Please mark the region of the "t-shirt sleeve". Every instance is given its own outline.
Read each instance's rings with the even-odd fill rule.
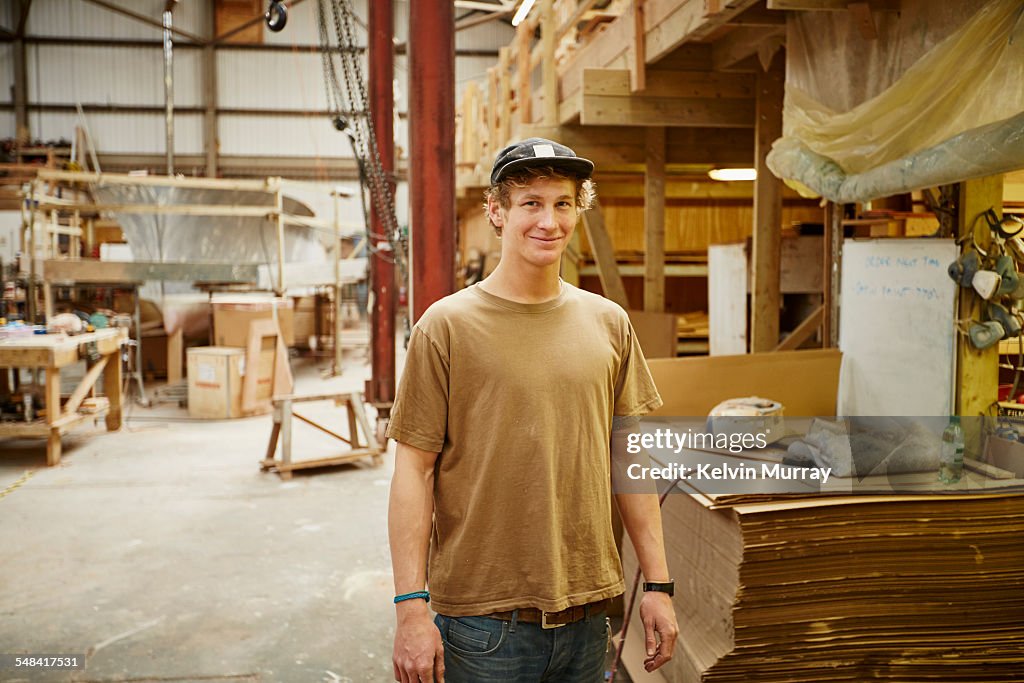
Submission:
[[[639,416],[644,415],[660,407],[663,402],[656,387],[631,324],[626,323],[628,334],[620,366],[615,392],[614,416]]]
[[[436,453],[441,451],[447,431],[449,385],[449,355],[418,326],[413,328],[406,356],[404,368],[386,434],[390,438],[413,447]]]

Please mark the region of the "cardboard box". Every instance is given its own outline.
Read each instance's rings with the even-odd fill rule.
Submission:
[[[243,412],[241,405],[241,397],[246,370],[246,350],[241,348],[212,346],[208,347],[195,347],[187,349],[188,391],[188,407],[190,417],[205,419],[228,419],[257,414],[257,412]],[[261,351],[256,367],[257,377],[257,400],[268,401],[272,391],[274,352],[272,348]]]
[[[1004,470],[1012,472],[1019,478],[1024,478],[1024,443],[1002,438],[991,434],[986,441],[984,456],[982,461]]]
[[[225,347],[245,347],[248,342],[249,323],[259,319],[277,319],[286,346],[293,346],[295,342],[294,327],[294,310],[292,298],[284,297],[218,297],[213,300],[214,345]]]

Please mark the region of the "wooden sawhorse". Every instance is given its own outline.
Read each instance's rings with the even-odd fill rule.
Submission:
[[[291,395],[276,397],[272,400],[273,408],[273,426],[266,455],[260,464],[261,471],[274,470],[285,480],[290,479],[293,470],[337,465],[368,457],[372,458],[374,466],[381,464],[383,451],[370,424],[360,392],[303,396]],[[311,460],[293,461],[292,456],[292,421],[293,417],[349,445],[352,450],[339,455]],[[346,405],[349,434],[347,438],[292,410],[295,403],[333,400],[336,405]],[[279,437],[282,445],[282,456],[280,460],[275,458]],[[360,443],[359,432],[360,427],[365,438],[366,446]]]

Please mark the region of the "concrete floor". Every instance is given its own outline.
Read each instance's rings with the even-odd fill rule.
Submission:
[[[84,670],[29,673],[0,669],[0,681],[152,681],[184,683],[213,681],[311,683],[392,681],[391,650],[394,631],[393,592],[386,527],[387,497],[394,459],[393,443],[380,468],[366,462],[297,474],[288,482],[258,469],[270,434],[271,416],[221,421],[192,420],[174,403],[145,408],[128,404],[124,429],[114,434],[90,425],[65,437],[62,464],[46,468],[43,441],[0,440],[0,600],[0,654],[84,655]],[[324,381],[311,360],[293,360],[297,393],[361,390],[369,373],[362,350],[347,354],[342,376]],[[342,444],[296,422],[294,448],[296,460],[338,454]],[[303,405],[301,411],[343,431],[343,414],[329,403]],[[617,680],[629,682],[623,670]]]
[[[64,459],[59,467],[46,468],[42,441],[0,441],[0,565],[0,653],[84,654],[84,671],[25,674],[9,669],[0,671],[1,681],[391,681],[392,585],[386,529],[387,496],[394,455],[375,469],[369,462],[297,475],[289,483],[259,469],[270,432],[270,416],[226,421],[193,421],[174,404],[145,409],[132,405],[123,431],[109,434],[92,426],[64,437]],[[361,389],[368,372],[358,351],[341,377],[322,382],[309,361],[295,361],[298,392]],[[300,425],[295,428],[296,457],[325,456],[345,446]],[[304,406],[304,413],[332,419],[341,430],[342,413],[326,403]]]

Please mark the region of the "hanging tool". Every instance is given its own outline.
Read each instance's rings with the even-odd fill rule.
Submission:
[[[287,7],[279,0],[270,0],[267,12],[264,14],[267,27],[274,32],[279,32],[284,29],[287,23]]]

